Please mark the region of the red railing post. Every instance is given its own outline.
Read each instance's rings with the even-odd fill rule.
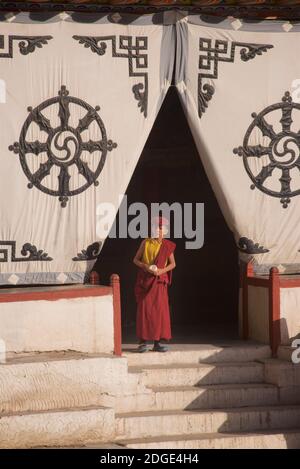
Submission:
[[[122,356],[122,344],[121,321],[121,310],[120,287],[120,277],[116,274],[112,274],[110,278],[110,282],[113,292],[113,306],[114,322],[113,320],[114,326],[114,354],[118,356]]]
[[[277,356],[277,350],[279,346],[281,341],[280,320],[280,277],[278,268],[272,267],[270,270],[269,283],[270,281],[269,288],[269,330],[270,344],[272,352],[272,356],[275,357]]]
[[[249,338],[249,328],[248,305],[248,277],[252,277],[254,276],[253,265],[250,261],[246,264],[244,264],[244,268],[242,284],[242,317],[243,325],[242,323],[243,329],[243,339],[246,340]]]
[[[89,280],[90,284],[95,285],[99,285],[100,283],[100,277],[98,272],[94,271],[93,270],[90,274]]]

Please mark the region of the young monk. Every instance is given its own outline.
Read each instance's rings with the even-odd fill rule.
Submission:
[[[140,344],[138,348],[138,352],[145,352],[151,349],[151,343],[154,341],[153,351],[166,352],[169,348],[165,345],[160,344],[160,339],[171,340],[171,333],[170,316],[168,294],[168,287],[171,283],[172,277],[172,271],[176,266],[174,257],[175,243],[164,238],[168,231],[168,220],[163,217],[154,217],[152,220],[152,237],[143,240],[133,260],[134,264],[138,266],[138,271],[135,286],[135,295],[137,303],[136,334],[140,340]]]

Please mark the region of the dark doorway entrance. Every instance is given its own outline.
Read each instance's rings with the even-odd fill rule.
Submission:
[[[173,277],[173,283],[169,290],[173,340],[191,342],[215,339],[236,338],[238,326],[238,255],[233,236],[227,226],[204,170],[192,137],[175,88],[171,86],[163,104],[133,175],[126,192],[128,205],[133,202],[144,202],[149,207],[150,202],[204,202],[204,246],[197,250],[186,250],[184,239],[174,239],[176,246],[175,256],[177,265]],[[141,240],[107,238],[95,267],[99,273],[102,284],[108,283],[110,274],[114,272],[119,274],[121,279],[121,289],[123,342],[127,343],[135,339],[135,322],[136,306],[133,291],[137,268],[133,265],[132,260]]]

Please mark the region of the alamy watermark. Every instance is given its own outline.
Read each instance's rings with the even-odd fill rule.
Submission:
[[[151,203],[149,210],[146,204],[139,202],[135,202],[128,205],[127,200],[127,196],[121,194],[119,197],[119,210],[114,204],[106,202],[98,204],[96,213],[97,219],[96,231],[99,238],[104,239],[107,237],[114,238],[130,238],[135,239],[148,237],[151,230],[149,222],[153,217],[162,216],[170,222],[164,235],[168,239],[171,230],[173,238],[182,238],[186,239],[185,245],[186,249],[198,249],[202,247],[204,243],[204,203],[183,203],[175,202],[169,205],[167,202],[157,203]],[[118,224],[116,217],[118,211]]]
[[[292,84],[291,86],[292,90],[291,94],[293,102],[296,103],[300,103],[300,78],[299,78],[292,80]]]
[[[295,348],[291,356],[291,359],[294,364],[299,364],[300,362],[300,339],[295,339],[292,343],[292,348]]]

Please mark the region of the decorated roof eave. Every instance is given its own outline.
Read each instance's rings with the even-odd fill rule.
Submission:
[[[28,2],[20,1],[0,1],[0,11],[30,11],[35,12],[48,11],[57,12],[66,11],[95,12],[108,13],[117,11],[130,13],[141,14],[154,13],[158,11],[164,11],[172,9],[183,10],[206,15],[229,16],[244,18],[249,18],[257,19],[268,18],[272,19],[277,18],[291,20],[300,20],[300,0],[298,4],[278,4],[258,3],[244,4],[227,4],[223,3],[211,4],[202,0],[165,0],[151,0],[147,1],[135,0],[109,0],[105,3],[93,3],[89,0],[78,0],[74,2],[61,2],[56,0],[55,2],[35,1]]]

